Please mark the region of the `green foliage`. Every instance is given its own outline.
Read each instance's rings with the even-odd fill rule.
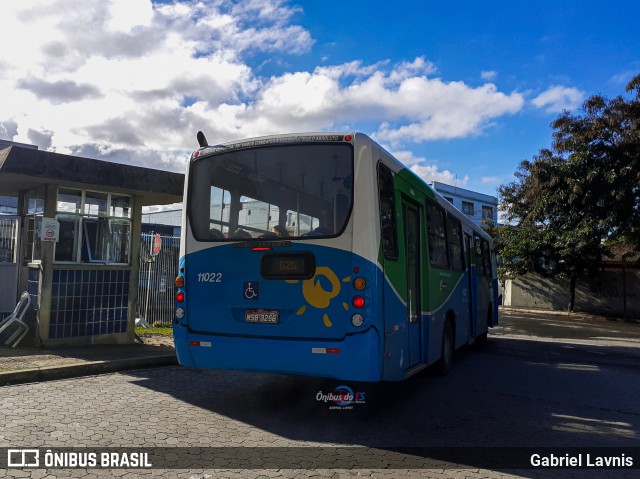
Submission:
[[[507,226],[493,233],[503,258],[502,274],[520,274],[532,271],[545,272],[549,274],[570,273],[574,285],[576,275],[598,267],[612,244],[624,238],[640,249],[640,74],[629,82],[626,91],[635,93],[629,101],[620,96],[610,100],[596,94],[586,100],[579,116],[565,110],[553,123],[553,150],[543,149],[530,161],[522,161],[515,175],[516,180],[499,188],[501,203],[512,226]]]
[[[173,336],[173,329],[170,327],[157,327],[152,327],[147,328],[141,327],[135,327],[135,331],[137,335],[147,335],[149,334],[166,336],[171,337]]]

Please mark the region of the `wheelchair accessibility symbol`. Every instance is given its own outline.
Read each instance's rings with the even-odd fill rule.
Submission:
[[[259,298],[259,282],[244,282],[244,298],[250,300]]]

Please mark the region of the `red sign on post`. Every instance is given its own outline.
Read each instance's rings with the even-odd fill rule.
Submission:
[[[160,253],[162,245],[162,241],[161,236],[160,234],[156,234],[154,240],[153,245],[152,256],[156,256]]]

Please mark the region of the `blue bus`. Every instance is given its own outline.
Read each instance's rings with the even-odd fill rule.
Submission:
[[[463,345],[485,343],[488,329],[498,323],[498,309],[495,258],[491,237],[369,137],[357,132],[287,134],[248,139],[210,146],[199,131],[200,148],[191,155],[186,174],[174,336],[178,362],[191,367],[271,372],[360,381],[400,381],[433,364],[444,374],[451,369],[454,351]]]

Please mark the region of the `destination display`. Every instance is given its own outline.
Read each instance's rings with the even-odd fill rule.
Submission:
[[[261,273],[264,278],[271,279],[310,279],[315,273],[315,261],[314,256],[310,253],[288,253],[284,254],[267,254],[262,257],[261,266]]]

